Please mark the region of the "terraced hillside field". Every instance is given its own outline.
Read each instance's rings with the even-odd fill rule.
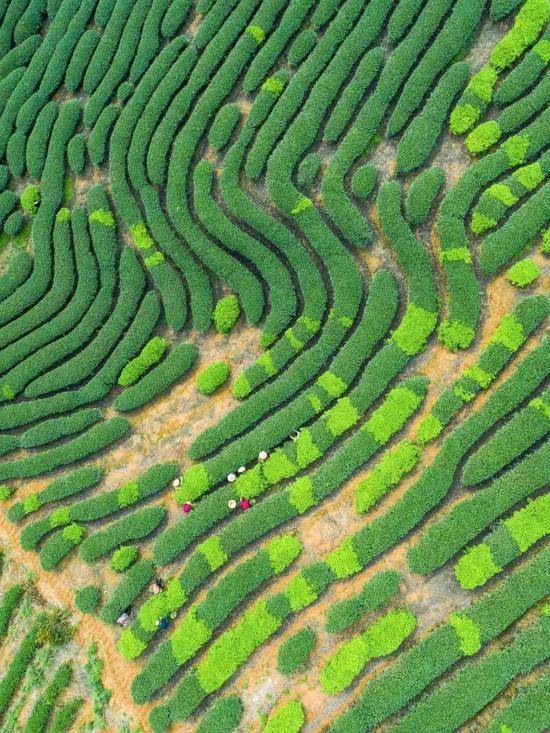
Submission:
[[[550,729],[550,442],[550,340],[548,336],[550,227],[550,0],[0,0],[0,678],[0,732],[227,733],[538,733]]]

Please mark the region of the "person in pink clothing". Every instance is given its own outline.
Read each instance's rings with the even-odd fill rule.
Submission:
[[[242,498],[240,501],[240,505],[241,509],[245,510],[249,509],[251,505],[250,501],[246,498]]]
[[[183,513],[187,515],[188,514],[190,513],[193,508],[193,505],[189,502],[185,502],[182,507]]]

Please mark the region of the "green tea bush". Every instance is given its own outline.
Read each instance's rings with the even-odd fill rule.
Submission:
[[[229,333],[239,318],[240,314],[240,308],[238,298],[233,293],[220,299],[216,304],[213,314],[213,320],[217,332],[223,334]]]
[[[151,581],[155,573],[155,569],[152,563],[148,559],[142,558],[135,563],[124,575],[112,593],[102,606],[100,613],[101,619],[107,623],[113,624],[126,608],[128,608]]]
[[[326,630],[331,633],[343,631],[349,628],[368,613],[372,612],[386,605],[395,595],[398,591],[401,577],[397,571],[383,571],[376,574],[371,580],[366,583],[358,594],[349,598],[334,602],[328,609],[326,624]]]
[[[224,362],[217,362],[206,367],[197,377],[197,388],[200,393],[206,395],[211,394],[221,387],[229,378],[231,371],[229,365]]]
[[[208,139],[211,146],[217,149],[221,149],[227,145],[235,128],[238,123],[241,116],[241,111],[237,103],[230,103],[221,108],[216,117],[209,131]]]
[[[137,382],[128,388],[115,399],[114,406],[119,411],[130,411],[140,407],[164,392],[192,368],[198,356],[198,351],[195,345],[182,343],[172,349],[168,354],[165,359]]]
[[[305,723],[305,715],[303,707],[299,700],[295,700],[288,703],[277,709],[268,719],[265,727],[262,733],[299,733]]]
[[[197,733],[233,733],[241,721],[243,714],[243,705],[241,699],[235,695],[232,695],[216,700],[206,712],[199,723],[197,729]]]
[[[316,642],[316,634],[311,628],[307,627],[297,632],[287,639],[283,643],[279,648],[277,656],[277,668],[279,672],[286,675],[290,675],[304,668],[308,662]]]
[[[58,699],[66,688],[69,686],[73,678],[73,672],[71,663],[65,662],[59,666],[53,677],[34,705],[23,729],[23,733],[40,733],[45,729],[49,722]]]
[[[155,364],[160,361],[169,346],[169,342],[163,338],[155,336],[147,343],[138,356],[128,363],[122,371],[118,380],[118,384],[125,387],[134,383],[141,377]]]
[[[134,545],[124,545],[115,550],[110,561],[110,567],[117,572],[125,572],[129,567],[135,563],[138,558],[139,553],[138,548]]]
[[[462,472],[462,485],[467,486],[473,486],[492,477],[516,458],[521,455],[547,434],[550,429],[550,392],[546,389],[540,397],[534,399],[522,410],[517,412],[482,445],[467,459]]]
[[[6,633],[7,633],[10,621],[23,597],[24,588],[20,583],[9,587],[3,594],[0,603],[0,640],[4,638]]]
[[[101,590],[96,586],[92,586],[90,585],[78,590],[75,596],[75,603],[77,608],[83,613],[91,613],[95,612],[101,601]]]
[[[517,262],[506,271],[506,278],[511,284],[517,287],[522,288],[533,283],[541,274],[540,268],[538,266],[533,260],[527,258]]]

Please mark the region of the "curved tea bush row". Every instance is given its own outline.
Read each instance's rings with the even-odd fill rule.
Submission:
[[[295,560],[302,548],[300,542],[293,535],[284,535],[273,540],[251,558],[237,566],[212,589],[201,603],[191,606],[186,615],[168,640],[161,644],[148,659],[146,665],[132,682],[132,694],[136,703],[141,704],[148,700],[176,674],[178,670],[195,656],[230,615],[234,611],[263,584],[286,570]],[[148,631],[154,630],[158,620],[167,616],[171,611],[169,595],[172,589],[169,585],[166,597],[159,599],[161,603],[155,603],[155,597],[141,608],[139,613],[142,626]],[[134,658],[145,649],[145,645],[129,628],[122,633],[119,643],[119,648],[125,658]],[[215,557],[220,551],[216,544],[207,542],[203,546],[211,548],[209,558],[213,570],[224,559]]]
[[[102,469],[97,466],[87,466],[77,469],[54,480],[44,489],[38,492],[27,495],[23,501],[14,503],[8,510],[8,518],[14,522],[19,522],[26,516],[51,503],[58,502],[82,492],[99,483],[102,479],[104,474]]]
[[[509,518],[503,521],[479,544],[469,549],[464,556],[459,559],[455,566],[455,574],[461,586],[465,589],[472,589],[484,584],[507,565],[529,549],[534,544],[550,533],[550,494],[536,498],[523,508],[517,511]]]
[[[359,593],[354,596],[333,603],[328,609],[326,623],[326,630],[331,633],[346,630],[367,614],[385,606],[398,592],[401,576],[397,571],[381,571],[365,584]]]
[[[27,550],[35,550],[42,539],[47,533],[54,529],[75,523],[83,523],[96,521],[113,515],[161,492],[178,474],[180,468],[174,463],[155,464],[136,479],[114,490],[102,493],[57,509],[47,516],[28,525],[21,534],[21,546]],[[42,498],[39,494],[33,494],[27,500],[27,507],[34,511],[40,507]],[[86,488],[92,484],[88,483],[81,488]],[[88,477],[84,477],[84,481],[88,481]],[[22,508],[25,509],[25,501]]]
[[[462,473],[462,484],[468,487],[489,479],[519,456],[528,450],[538,441],[545,437],[550,429],[550,390],[545,390],[540,397],[531,401],[526,408],[514,414],[506,424],[497,430],[495,434],[474,453],[470,456],[464,466]]]
[[[547,672],[542,674],[539,679],[524,687],[520,686],[506,706],[495,715],[488,726],[484,729],[484,733],[502,733],[509,729],[515,733],[543,733],[550,724],[550,714],[547,703],[550,693],[550,674]]]
[[[139,355],[130,361],[121,372],[118,380],[118,384],[124,387],[128,387],[136,382],[157,363],[161,360],[169,346],[169,342],[163,338],[155,336],[144,346]]]
[[[152,580],[155,574],[155,568],[152,562],[148,559],[142,558],[135,563],[124,575],[101,609],[100,614],[101,619],[107,623],[114,624],[117,619],[125,610],[130,607],[135,600]]]
[[[532,117],[549,103],[550,87],[550,80],[546,76],[529,94],[509,106],[495,119],[482,123],[472,130],[467,137],[465,142],[470,153],[476,155],[483,152],[496,143],[503,135],[512,133],[521,127]]]
[[[516,16],[513,26],[499,41],[492,50],[489,61],[472,77],[458,103],[451,114],[450,121],[450,130],[455,134],[462,134],[470,129],[484,112],[491,101],[498,78],[502,71],[510,66],[534,43],[541,32],[545,27],[550,17],[550,9],[546,0],[526,0]]]
[[[397,44],[407,32],[423,6],[422,0],[398,0],[397,5],[389,19],[387,27],[387,33],[389,38],[393,44]]]
[[[369,681],[363,689],[358,701],[341,715],[329,729],[330,733],[354,733],[359,730],[368,731],[391,715],[400,710],[461,659],[476,654],[481,647],[496,637],[548,592],[550,582],[544,569],[550,557],[550,549],[541,551],[532,561],[509,574],[498,587],[475,602],[459,613],[452,614],[448,622],[436,628],[410,649],[399,656],[398,660],[381,674]]]
[[[520,253],[537,234],[543,230],[549,221],[550,201],[550,183],[546,183],[525,202],[518,210],[514,212],[501,227],[487,236],[482,242],[479,259],[480,266],[485,274],[494,274],[512,258]]]
[[[372,94],[361,108],[354,122],[330,161],[322,182],[323,203],[331,219],[350,241],[364,242],[364,231],[370,232],[366,227],[366,219],[347,194],[345,187],[345,178],[356,160],[369,150],[370,146],[376,142],[376,135],[389,107],[436,31],[452,4],[446,0],[437,0],[424,6],[406,39],[393,50],[381,72],[378,82]]]
[[[317,638],[315,632],[309,627],[300,630],[291,636],[282,643],[278,650],[277,659],[277,668],[279,672],[288,676],[304,668],[307,664],[309,660],[316,643]]]
[[[468,404],[478,393],[488,388],[516,352],[522,347],[529,335],[544,323],[549,307],[548,300],[543,296],[533,296],[519,302],[514,311],[503,316],[475,364],[467,368],[461,376],[438,397],[429,414],[424,417],[418,427],[414,441],[404,440],[385,454],[371,473],[357,485],[355,496],[356,512],[361,513],[369,510],[417,464],[424,446],[438,437],[464,406]]]
[[[537,162],[519,168],[502,181],[489,187],[482,195],[472,211],[471,226],[472,232],[478,235],[493,227],[497,226],[504,216],[508,213],[509,209],[546,179],[550,171],[550,152],[546,151]]]
[[[170,388],[192,368],[198,356],[198,351],[195,345],[182,343],[178,345],[171,350],[164,360],[136,383],[129,387],[114,400],[114,407],[119,411],[127,411],[139,408]]]
[[[526,92],[530,87],[534,85],[547,66],[550,59],[549,54],[550,30],[546,30],[538,42],[528,49],[519,62],[507,75],[494,93],[494,102],[500,106],[512,103]]]
[[[320,672],[320,682],[325,693],[331,695],[338,694],[348,687],[372,659],[389,655],[396,651],[413,632],[416,627],[416,619],[413,613],[406,609],[394,609],[389,611],[369,625],[362,633],[341,644],[321,667]]]
[[[21,478],[27,478],[51,471],[55,469],[83,459],[106,448],[129,433],[131,426],[127,420],[118,417],[105,420],[90,428],[77,437],[62,444],[34,455],[19,459],[0,463],[0,479]]]
[[[496,480],[487,488],[478,492],[472,497],[461,502],[430,527],[409,551],[408,557],[410,569],[423,575],[431,572],[448,560],[466,544],[517,503],[543,487],[549,480],[548,460],[550,456],[550,447],[546,445],[529,455],[518,465]]]
[[[42,422],[18,436],[6,436],[8,444],[5,450],[4,441],[0,440],[0,453],[4,453],[21,448],[37,448],[65,437],[80,433],[87,428],[95,424],[103,418],[102,410],[90,408],[75,412],[69,416],[56,418]]]
[[[445,182],[445,174],[442,168],[434,166],[423,171],[416,176],[411,183],[408,191],[406,205],[406,217],[408,222],[414,227],[419,226],[426,221],[434,204],[436,198]]]
[[[22,285],[29,276],[32,270],[32,260],[27,252],[23,251],[18,253],[11,261],[9,267],[0,277],[0,301],[2,301],[10,295],[21,285]]]
[[[538,665],[548,659],[548,646],[550,642],[550,618],[542,618],[525,629],[517,633],[511,643],[502,649],[489,653],[481,659],[472,660],[443,683],[440,687],[414,706],[396,725],[391,726],[389,730],[395,733],[414,733],[420,730],[455,730],[464,724],[493,700],[518,676],[528,674]]]
[[[79,555],[85,561],[90,563],[104,556],[118,547],[131,541],[142,539],[154,531],[166,517],[166,510],[164,506],[153,506],[138,509],[132,512],[125,517],[114,522],[102,530],[96,532],[82,542],[79,549]]]
[[[477,195],[492,181],[512,168],[525,163],[538,154],[545,145],[548,123],[550,119],[550,110],[545,110],[536,120],[522,130],[520,135],[512,136],[495,151],[469,167],[454,186],[446,193],[440,208],[437,230],[440,240],[440,250],[439,257],[445,273],[448,304],[448,314],[439,329],[439,338],[450,349],[460,349],[468,347],[474,336],[480,308],[479,285],[473,268],[465,219]]]

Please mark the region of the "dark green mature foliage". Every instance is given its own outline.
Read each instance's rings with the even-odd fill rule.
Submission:
[[[465,593],[499,574],[442,627],[427,629],[419,609],[420,642],[410,638],[382,676],[374,673],[357,703],[332,723],[335,731],[369,730],[379,724],[405,730],[468,727],[472,716],[540,658],[529,633],[454,673],[451,667],[520,618],[542,589],[538,575],[521,572],[542,563],[547,455],[549,341],[541,338],[549,311],[543,257],[548,250],[549,0],[6,0],[0,6],[0,498],[26,552],[39,552],[40,567],[71,587],[80,613],[99,613],[89,624],[121,622],[115,640],[123,657],[143,660],[130,687],[137,705],[157,699],[150,717],[151,730],[166,731],[213,703],[197,730],[224,733],[238,729],[261,681],[251,679],[250,695],[211,701],[292,620],[295,635],[280,646],[281,670],[302,670],[315,635],[297,616],[331,590],[325,631],[345,632],[396,597],[407,606],[417,585],[436,593],[441,576],[424,577],[466,549],[456,568]],[[65,636],[66,622],[49,618],[33,643],[19,639],[0,686],[7,729],[70,731],[84,696],[79,675],[58,701],[65,679],[56,656],[23,721],[16,721],[20,686],[32,683],[36,647]],[[283,699],[265,713],[269,730],[296,733],[305,722],[300,701]],[[96,728],[122,725],[105,714],[109,695],[102,684],[99,647],[88,663]],[[318,521],[322,541],[287,579],[274,580],[296,559],[309,513]],[[5,639],[19,613],[20,590],[0,589],[0,630]],[[357,661],[374,657],[370,634],[361,632],[341,648]],[[78,560],[95,563],[93,586],[73,588]],[[405,541],[411,573],[402,581],[391,565]],[[354,594],[336,585],[367,569]],[[327,705],[319,704],[312,726],[327,727]],[[353,510],[364,515],[356,532],[345,532]],[[331,547],[327,530],[333,514],[340,540]],[[495,589],[515,578],[505,595],[494,596]],[[388,612],[410,619],[409,607]]]

